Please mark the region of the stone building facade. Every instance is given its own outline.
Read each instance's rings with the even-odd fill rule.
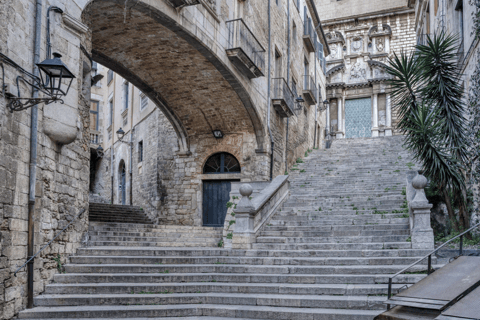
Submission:
[[[198,225],[202,223],[202,184],[204,180],[265,180],[280,174],[308,149],[321,145],[325,116],[318,107],[325,94],[324,58],[329,51],[313,1],[249,1],[227,0],[185,1],[188,6],[174,8],[180,1],[163,0],[139,1],[109,0],[5,0],[0,3],[0,47],[2,71],[2,87],[0,101],[0,319],[10,319],[27,304],[27,273],[24,268],[14,277],[13,272],[26,261],[27,257],[49,241],[84,209],[88,210],[89,190],[95,195],[95,181],[105,180],[100,194],[114,191],[114,203],[119,198],[117,182],[120,165],[132,166],[133,180],[125,182],[133,186],[133,203],[152,208],[148,213],[160,223]],[[103,132],[93,123],[91,100],[92,66],[94,61],[101,63],[144,93],[149,101],[149,116],[119,113],[114,120],[115,125]],[[32,122],[32,108],[11,113],[7,107],[17,93],[18,75],[35,82],[34,66],[56,52],[61,53],[63,61],[76,77],[63,103],[38,104],[38,121]],[[82,244],[88,228],[88,215],[81,216],[35,260],[32,275],[35,294],[40,293],[65,261]],[[203,175],[203,165],[216,152],[224,152],[235,156],[241,166],[241,174]],[[124,140],[134,142],[132,162],[128,145],[116,142],[115,133],[124,120],[138,125],[128,130]],[[99,158],[95,148],[111,134],[113,145],[104,152],[103,160],[91,163],[90,158]],[[100,123],[108,119],[101,116],[109,97],[99,97],[94,87],[94,98],[100,102],[96,110]],[[311,99],[300,109],[296,110],[294,91]],[[32,87],[19,80],[20,97],[32,96]],[[140,165],[138,154],[138,141],[144,141],[145,158]],[[31,162],[30,156],[33,144],[39,153]],[[221,130],[223,139],[213,137],[212,130]],[[34,244],[27,253],[29,235],[33,235]],[[286,143],[288,117],[289,139]],[[269,78],[286,78],[284,82]],[[97,173],[92,179],[91,168]]]
[[[389,58],[396,52],[403,50],[412,50],[416,42],[414,10],[408,6],[408,1],[363,1],[343,0],[339,1],[321,0],[317,3],[324,9],[321,16],[331,53],[327,58],[327,97],[330,103],[327,113],[327,125],[330,135],[333,139],[368,137],[390,136],[396,133],[395,128],[396,118],[386,82],[388,76],[385,69]]]

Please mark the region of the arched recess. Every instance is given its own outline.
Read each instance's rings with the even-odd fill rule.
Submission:
[[[237,173],[241,173],[241,167],[240,163],[235,156],[229,153],[225,152],[220,152],[212,155],[208,157],[203,166],[203,174],[218,174]]]
[[[202,41],[183,27],[166,13],[151,5],[139,0],[125,13],[125,0],[92,0],[83,8],[82,19],[92,30],[92,54],[95,60],[116,72],[143,91],[162,111],[172,124],[179,138],[181,151],[189,152],[190,142],[193,137],[209,134],[216,128],[227,134],[235,132],[249,132],[255,135],[258,147],[263,148],[265,134],[259,111],[255,107],[246,89],[229,68]]]

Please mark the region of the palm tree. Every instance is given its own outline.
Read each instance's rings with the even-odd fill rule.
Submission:
[[[445,201],[450,219],[456,231],[469,228],[469,216],[467,209],[465,174],[465,165],[467,158],[465,105],[462,99],[463,91],[457,56],[458,38],[442,33],[427,38],[427,45],[417,45],[415,52],[407,53],[402,51],[399,56],[395,54],[389,61],[387,71],[392,77],[390,83],[394,105],[398,112],[399,118],[398,126],[402,133],[406,135],[405,147],[411,151],[416,161],[422,164],[424,174],[440,189]],[[452,198],[459,208],[458,218],[453,208]]]

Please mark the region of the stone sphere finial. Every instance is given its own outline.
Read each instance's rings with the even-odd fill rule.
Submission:
[[[249,196],[253,193],[253,189],[251,185],[249,184],[242,184],[239,190],[242,197],[251,197]]]
[[[423,189],[427,186],[428,182],[427,178],[420,173],[412,180],[412,186],[416,189]]]

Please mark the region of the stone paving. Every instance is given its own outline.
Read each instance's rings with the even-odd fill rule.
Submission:
[[[409,226],[404,207],[405,173],[411,161],[407,153],[401,149],[401,137],[362,139],[335,141],[331,149],[314,151],[290,173],[291,189],[290,197],[268,223],[251,250],[228,250],[214,247],[221,235],[221,230],[191,227],[114,224],[90,227],[91,232],[97,232],[90,247],[80,249],[65,267],[66,274],[56,274],[54,283],[46,287],[46,292],[35,299],[35,308],[20,312],[19,319],[36,319],[100,318],[105,319],[129,318],[196,319],[372,319],[385,309],[388,277],[425,254],[425,250],[411,250]],[[396,278],[393,287],[396,292],[422,279],[425,274],[405,274]],[[184,243],[189,236],[193,238],[190,247]],[[415,271],[422,271],[426,266],[419,266]]]

